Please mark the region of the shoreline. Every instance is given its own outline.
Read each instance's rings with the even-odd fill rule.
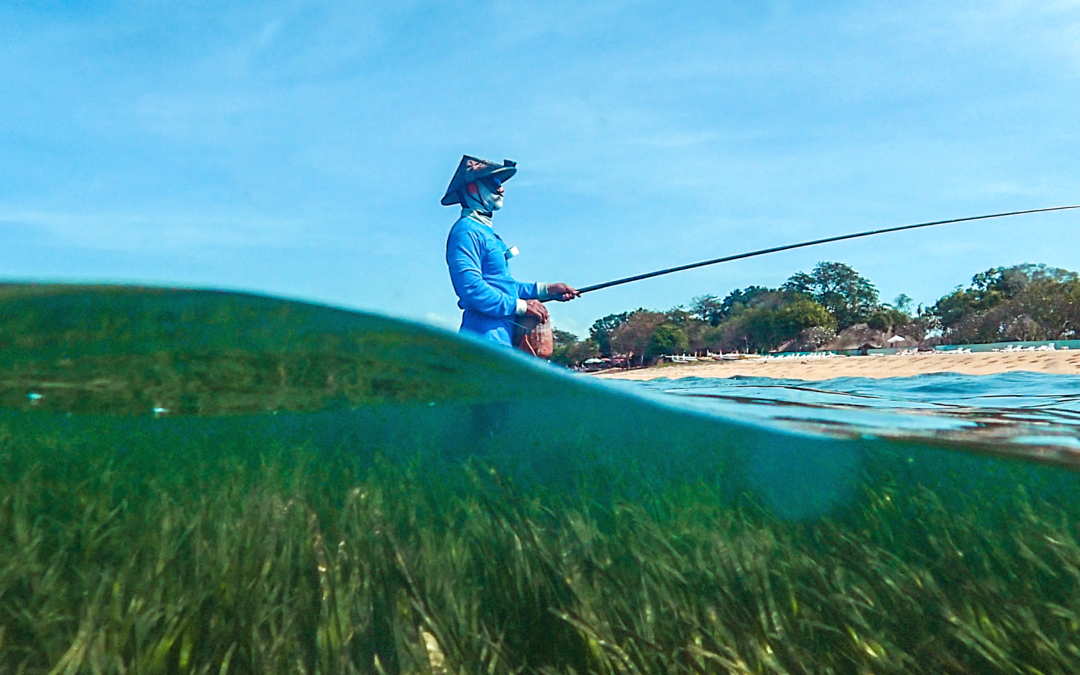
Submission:
[[[985,352],[969,353],[929,352],[891,355],[769,358],[726,361],[712,361],[666,364],[633,370],[605,371],[592,375],[604,379],[647,380],[662,378],[676,379],[685,377],[722,378],[745,376],[818,381],[842,377],[888,378],[937,373],[984,375],[1021,371],[1055,374],[1080,375],[1080,349],[1034,352]]]

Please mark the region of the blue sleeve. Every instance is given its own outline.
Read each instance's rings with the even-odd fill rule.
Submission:
[[[482,273],[483,243],[480,237],[467,229],[453,228],[448,239],[446,257],[453,286],[464,309],[495,317],[510,317],[516,314],[517,298],[489,284],[484,278]]]
[[[539,299],[538,283],[528,283],[516,282],[518,293],[518,297],[525,300],[534,299]]]

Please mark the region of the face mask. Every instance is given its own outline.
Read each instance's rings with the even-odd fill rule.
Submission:
[[[487,180],[481,180],[466,187],[466,206],[481,211],[493,212],[500,209],[503,204],[503,196],[501,187],[496,179],[492,184]]]

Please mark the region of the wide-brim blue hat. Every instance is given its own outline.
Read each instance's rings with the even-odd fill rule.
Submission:
[[[444,195],[441,200],[441,204],[447,206],[462,203],[461,191],[469,184],[485,178],[493,177],[498,179],[501,184],[513,176],[517,170],[515,161],[505,160],[500,164],[470,156],[464,155]]]

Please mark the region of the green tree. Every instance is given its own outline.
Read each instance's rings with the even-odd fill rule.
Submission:
[[[1064,282],[1041,280],[1031,283],[1024,291],[1022,299],[1025,312],[1041,326],[1048,339],[1074,339],[1080,336],[1080,279],[1075,278]]]
[[[611,357],[613,353],[611,339],[613,332],[631,315],[627,311],[619,314],[610,314],[602,318],[595,321],[590,328],[590,338],[596,343],[601,354],[606,357]]]
[[[680,327],[671,323],[660,323],[653,331],[646,352],[646,356],[651,359],[664,355],[681,354],[687,351],[689,344],[686,332]]]
[[[685,309],[681,304],[665,312],[667,322],[680,327],[686,327],[696,322],[697,320],[692,312]]]
[[[901,293],[896,298],[893,303],[894,308],[910,316],[913,299],[905,293]]]
[[[707,349],[708,336],[713,328],[708,322],[701,319],[698,313],[693,307],[689,310],[684,309],[681,305],[666,311],[667,322],[679,327],[684,333],[688,341],[687,345],[682,351],[700,352]],[[716,301],[717,307],[720,301]]]
[[[836,319],[820,304],[804,296],[774,291],[768,299],[763,298],[756,306],[742,311],[721,326],[722,332],[719,348],[726,351],[739,350],[754,352],[765,352],[775,350],[784,343],[800,338],[808,329],[820,327],[827,333],[835,329]]]
[[[962,324],[970,324],[979,315],[985,315],[995,308],[1016,298],[1032,284],[1036,283],[1051,287],[1077,280],[1076,273],[1040,264],[1023,264],[1011,267],[996,267],[976,274],[967,290],[959,287],[939,300],[930,311],[940,322],[941,327],[947,331],[956,329]]]
[[[928,317],[935,322],[948,343],[975,343],[1008,340],[1038,340],[1065,339],[1075,336],[1080,328],[1080,276],[1073,272],[1044,265],[1025,264],[1012,267],[991,268],[974,276],[968,289],[958,288],[940,299],[928,310]]]
[[[836,319],[839,330],[856,324],[866,322],[879,307],[879,298],[877,289],[866,279],[847,264],[835,262],[822,262],[817,264],[811,273],[798,272],[783,285],[784,290],[807,295],[826,308]]]
[[[1037,268],[1037,266],[1017,266],[1012,268],[998,267],[989,269],[974,276],[969,287],[965,289],[958,287],[952,292],[938,300],[929,311],[945,334],[966,341],[978,342],[993,341],[1001,337],[1003,325],[991,326],[994,317],[1003,313],[992,311],[1010,301],[1032,281],[1024,268]]]
[[[743,289],[737,289],[730,292],[721,303],[720,311],[721,319],[728,319],[744,310],[755,306],[775,293],[775,289],[753,285]]]
[[[775,328],[775,310],[762,307],[755,307],[741,312],[735,320],[741,324],[734,337],[741,338],[745,351],[762,353],[771,350],[779,343]]]
[[[637,356],[640,363],[644,363],[652,338],[653,333],[657,326],[665,322],[666,318],[665,314],[641,308],[633,312],[612,331],[611,338],[611,346],[614,353],[624,354]]]
[[[912,322],[912,318],[910,314],[896,307],[885,304],[879,307],[871,316],[867,322],[869,328],[879,331],[886,332],[894,331],[898,327],[907,325]],[[910,298],[907,304],[910,305]]]
[[[553,332],[554,348],[551,361],[568,367],[578,365],[586,359],[599,355],[598,346],[591,338],[581,341],[575,334],[555,328]]]
[[[720,324],[725,317],[723,310],[723,303],[717,296],[711,295],[696,296],[691,302],[690,312],[693,317],[702,322],[714,327]]]
[[[776,311],[773,319],[774,331],[778,340],[783,341],[793,339],[799,336],[804,330],[815,327],[822,327],[828,329],[835,329],[837,322],[833,315],[823,306],[816,301],[804,298],[800,298],[786,304]]]

